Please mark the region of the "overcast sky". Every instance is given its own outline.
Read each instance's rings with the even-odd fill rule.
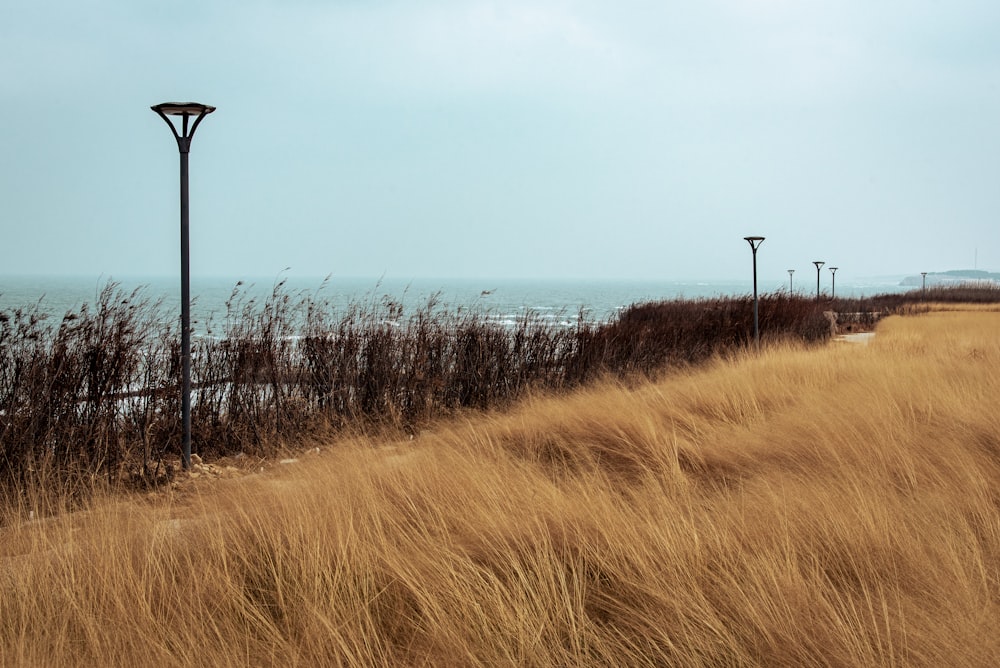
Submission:
[[[179,267],[178,154],[168,128],[148,107],[163,101],[196,101],[219,107],[199,128],[191,152],[192,273],[197,276],[269,276],[285,269],[306,276],[718,279],[746,276],[751,259],[744,235],[767,236],[757,258],[762,276],[812,271],[812,259],[839,265],[844,278],[969,268],[1000,270],[1000,3],[995,0],[333,0],[201,0],[197,2],[4,0],[0,7],[0,223],[3,274],[170,275]]]

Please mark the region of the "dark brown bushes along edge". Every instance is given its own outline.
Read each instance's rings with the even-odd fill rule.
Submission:
[[[308,293],[290,293],[278,282],[270,296],[259,303],[237,285],[228,303],[223,323],[207,322],[208,335],[195,337],[192,354],[194,450],[201,453],[257,452],[332,428],[372,423],[411,429],[435,417],[463,408],[489,409],[505,405],[531,388],[559,389],[577,386],[600,376],[646,377],[672,366],[693,364],[720,353],[747,346],[753,337],[753,301],[745,296],[635,304],[605,324],[578,318],[576,326],[562,327],[525,314],[513,326],[501,324],[490,312],[444,308],[435,297],[411,313],[390,298],[361,300],[342,310]],[[178,446],[180,365],[178,324],[139,291],[125,293],[111,282],[100,291],[95,304],[66,314],[56,326],[39,306],[0,313],[0,485],[15,490],[42,469],[66,474],[152,481],[165,476],[164,455]],[[824,310],[836,309],[870,325],[880,314],[916,308],[924,301],[999,301],[1000,289],[939,289],[858,300],[817,300],[783,293],[765,294],[759,301],[762,338],[792,337],[818,342],[831,334]]]
[[[168,356],[177,331],[159,321],[159,303],[152,303],[138,292],[123,293],[110,283],[100,291],[94,307],[84,304],[78,312],[67,313],[56,327],[37,305],[0,314],[0,457],[4,483],[23,483],[30,472],[45,468],[65,471],[114,474],[125,462],[137,460],[147,467],[160,458],[174,426],[172,399],[154,392],[138,392],[144,388],[157,388],[175,384],[174,365]]]
[[[670,365],[698,363],[716,354],[747,346],[753,339],[753,297],[735,296],[711,299],[662,301],[635,305],[622,312],[616,320],[596,329],[586,340],[587,350],[578,368],[583,381],[595,372],[609,371],[621,375],[636,374],[647,375]],[[809,299],[779,292],[764,295],[759,301],[758,321],[762,338],[794,337],[809,342],[826,339],[830,334],[830,323],[822,313],[827,306]]]

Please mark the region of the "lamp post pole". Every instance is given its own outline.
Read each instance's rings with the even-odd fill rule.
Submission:
[[[756,254],[757,250],[765,238],[761,236],[749,236],[744,238],[749,244],[752,250],[753,262],[753,278],[754,300],[754,328],[755,346],[759,349],[760,340],[759,331],[758,306],[758,296],[757,275]]]
[[[789,293],[792,294],[793,292],[793,275],[795,271],[795,269],[788,269],[789,279]]]
[[[829,269],[831,273],[832,281],[831,299],[835,298],[835,276],[836,272],[840,267],[830,267]]]
[[[820,298],[820,271],[821,267],[825,264],[825,261],[813,261],[813,263],[816,267],[817,273],[817,283],[816,298],[818,302]]]
[[[188,471],[191,466],[191,352],[190,329],[189,192],[189,180],[188,159],[191,141],[195,131],[206,115],[215,111],[215,107],[191,102],[185,103],[163,103],[151,107],[169,126],[177,142],[180,158],[180,239],[181,261],[181,354],[182,376],[181,396],[182,402],[182,467]],[[181,117],[180,129],[168,117]]]
[[[924,271],[926,272],[921,272],[922,280],[922,297],[926,297],[926,276],[928,272]]]

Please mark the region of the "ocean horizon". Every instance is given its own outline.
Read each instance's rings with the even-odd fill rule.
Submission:
[[[225,318],[227,302],[237,289],[244,300],[265,300],[280,283],[283,294],[328,302],[334,310],[347,309],[351,304],[378,303],[389,300],[402,305],[406,313],[426,305],[432,300],[446,310],[473,309],[487,312],[501,319],[515,319],[529,313],[541,317],[575,320],[579,313],[592,320],[606,320],[630,304],[679,298],[694,299],[753,294],[753,280],[699,279],[666,280],[604,279],[421,278],[307,277],[191,277],[192,325]],[[128,294],[135,290],[152,301],[162,300],[163,311],[180,313],[179,277],[150,276],[104,277],[20,275],[0,277],[0,310],[35,308],[54,318],[96,302],[102,289],[111,282]],[[902,284],[902,275],[859,279],[837,279],[836,294],[841,297],[859,297],[913,289]],[[759,293],[788,292],[788,278],[783,281],[758,279]],[[794,292],[806,295],[815,295],[815,283],[803,275],[803,280],[794,280]],[[830,276],[822,275],[821,292],[830,295]]]

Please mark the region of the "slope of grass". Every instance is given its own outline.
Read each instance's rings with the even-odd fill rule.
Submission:
[[[30,502],[6,510],[0,542],[0,663],[7,665],[638,665],[715,666],[991,665],[1000,651],[1000,417],[994,407],[1000,392],[1000,313],[962,312],[885,319],[870,346],[830,346],[819,351],[782,343],[755,356],[738,355],[642,385],[605,384],[561,397],[534,396],[507,413],[486,413],[434,425],[411,440],[394,443],[346,442],[291,465],[232,480],[194,480],[165,495],[92,500],[85,511],[29,520]]]

